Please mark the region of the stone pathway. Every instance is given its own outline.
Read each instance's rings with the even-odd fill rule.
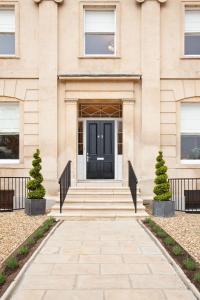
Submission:
[[[194,300],[196,299],[184,284],[158,248],[137,221],[93,221],[89,222],[81,221],[66,221],[61,224],[43,247],[33,262],[27,270],[17,289],[11,299],[18,300],[61,300],[150,300]]]

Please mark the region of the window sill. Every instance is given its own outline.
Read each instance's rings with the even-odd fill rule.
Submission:
[[[16,55],[0,55],[0,59],[19,59],[20,57]]]
[[[181,160],[181,164],[183,165],[190,166],[196,166],[196,165],[200,166],[200,160],[198,159],[196,160]]]
[[[180,59],[200,59],[200,55],[184,55],[180,57],[182,58]]]
[[[6,165],[4,164],[8,165],[12,164],[15,165],[20,163],[20,160],[18,159],[0,159],[0,165]]]
[[[77,58],[82,59],[121,59],[121,56],[117,56],[115,55],[116,56],[108,55],[107,56],[105,55],[106,56],[100,55],[95,55],[97,56],[93,55],[87,55],[85,56],[80,56]]]

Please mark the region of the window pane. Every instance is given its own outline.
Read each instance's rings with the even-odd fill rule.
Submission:
[[[123,153],[123,125],[122,121],[118,121],[118,155],[122,155]]]
[[[19,131],[19,104],[16,102],[0,102],[0,133],[4,134],[5,133],[18,133]]]
[[[106,33],[111,32],[115,32],[115,15],[113,10],[106,11],[102,10],[103,11],[97,10],[86,10],[85,13],[85,32],[97,32],[101,33],[106,32]]]
[[[115,45],[114,38],[114,34],[85,34],[85,54],[94,54],[113,55],[115,51]]]
[[[188,55],[200,55],[200,34],[186,34],[185,37],[185,54]]]
[[[80,121],[78,123],[78,155],[83,155],[83,123],[84,122]]]
[[[15,53],[15,34],[13,33],[0,33],[0,55],[14,55]]]
[[[193,9],[189,9],[185,11],[185,32],[187,33],[191,32],[192,33],[196,32],[200,32],[200,10]]]
[[[192,160],[196,159],[200,159],[200,135],[188,135],[182,134],[181,139],[181,159]]]
[[[19,159],[19,134],[13,135],[8,135],[4,134],[6,135],[0,135],[0,159]]]
[[[8,33],[15,32],[15,12],[14,8],[10,8],[6,9],[0,9],[0,32],[3,33]]]

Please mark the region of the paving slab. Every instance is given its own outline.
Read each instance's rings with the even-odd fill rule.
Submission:
[[[196,300],[192,293],[187,289],[183,282],[158,247],[137,221],[64,221],[54,232],[40,250],[25,272],[12,295],[9,299],[20,300],[63,300],[150,300]]]

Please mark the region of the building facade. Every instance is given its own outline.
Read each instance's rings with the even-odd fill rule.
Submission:
[[[36,148],[40,148],[43,161],[43,173],[48,194],[55,194],[58,190],[58,179],[68,161],[72,160],[72,186],[76,186],[78,182],[105,180],[118,182],[123,186],[128,186],[128,162],[130,160],[138,177],[142,194],[147,199],[152,196],[155,159],[159,149],[163,150],[168,167],[170,177],[198,177],[200,173],[200,1],[189,0],[32,0],[0,0],[0,176],[26,176],[31,166],[32,155]]]

